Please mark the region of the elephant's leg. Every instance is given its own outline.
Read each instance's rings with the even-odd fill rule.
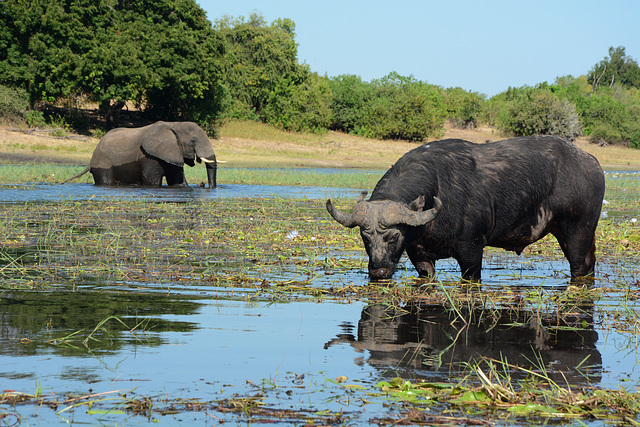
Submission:
[[[164,169],[161,163],[163,163],[156,160],[147,158],[146,157],[141,160],[140,169],[141,167],[141,184],[145,186],[161,186],[163,178],[165,174]]]
[[[217,185],[217,164],[218,163],[214,162],[212,163],[208,163],[206,164],[206,168],[209,186],[209,188],[215,188]]]
[[[95,185],[102,185],[106,186],[109,185],[114,185],[114,176],[112,168],[91,168],[90,171],[93,176]]]
[[[164,174],[165,174],[168,187],[169,186],[188,186],[184,172],[184,168],[169,164],[163,163]]]

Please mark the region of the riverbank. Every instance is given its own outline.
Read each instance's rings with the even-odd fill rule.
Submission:
[[[386,169],[405,153],[419,144],[406,141],[384,141],[359,137],[337,132],[328,132],[324,134],[308,134],[285,132],[264,124],[252,122],[230,122],[221,128],[219,138],[212,141],[219,160],[226,162],[222,167],[282,167]],[[27,165],[34,164],[87,165],[99,138],[76,134],[55,132],[50,130],[24,129],[0,125],[0,164]],[[640,170],[640,150],[613,146],[603,147],[590,143],[583,137],[576,141],[577,145],[597,158],[605,170]],[[486,126],[470,130],[463,130],[447,126],[443,138],[459,138],[479,143],[506,139],[494,129]]]

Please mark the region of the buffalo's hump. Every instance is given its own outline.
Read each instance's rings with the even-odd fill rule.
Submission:
[[[582,204],[605,188],[602,171],[596,159],[562,138],[553,136],[535,136],[514,138],[493,143],[477,144],[457,139],[448,139],[427,143],[408,152],[379,180],[369,200],[391,200],[407,204],[421,195],[439,196],[447,207],[450,203],[467,208],[472,212],[482,209],[495,209],[510,212],[514,207],[538,206],[544,199],[561,206],[574,202]],[[598,204],[602,200],[593,200]]]

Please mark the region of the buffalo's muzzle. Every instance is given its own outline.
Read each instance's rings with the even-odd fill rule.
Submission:
[[[393,270],[389,268],[381,267],[383,268],[378,268],[369,270],[369,275],[371,280],[382,280],[389,279],[391,278],[393,274]]]

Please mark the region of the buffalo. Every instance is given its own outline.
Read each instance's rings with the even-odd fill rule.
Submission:
[[[364,200],[366,192],[360,197],[351,213],[338,210],[328,198],[326,209],[336,221],[347,227],[359,226],[362,239],[369,258],[368,269],[372,281],[390,279],[404,250],[420,276],[434,276],[436,260],[452,257],[457,261],[464,280],[480,281],[484,246],[503,248],[520,254],[527,246],[550,233],[556,237],[570,266],[571,277],[575,279],[593,275],[595,263],[595,232],[600,215],[605,188],[604,174],[597,160],[570,142],[556,136],[529,136],[482,144],[478,144],[458,139],[448,139],[426,143],[406,153],[382,177],[368,200]]]

